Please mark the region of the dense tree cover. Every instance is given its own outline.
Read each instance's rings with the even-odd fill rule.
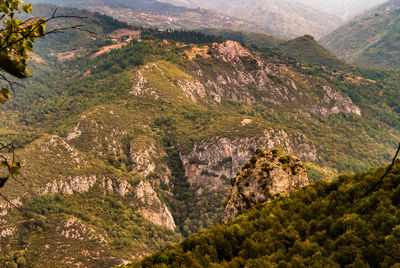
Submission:
[[[389,267],[400,262],[400,163],[399,160],[390,173],[370,195],[363,196],[379,179],[386,172],[384,167],[361,174],[344,174],[332,182],[320,181],[293,193],[289,196],[279,196],[269,203],[260,204],[249,213],[238,216],[235,220],[189,237],[179,244],[167,248],[128,267],[273,267],[344,267]]]
[[[227,40],[219,36],[211,35],[204,33],[196,31],[190,31],[180,30],[182,31],[174,30],[161,31],[154,29],[146,29],[144,33],[152,36],[158,39],[164,40],[172,40],[177,42],[181,42],[189,44],[209,44],[215,42],[219,43]]]
[[[247,44],[255,47],[272,48],[277,47],[282,40],[277,39],[269,35],[261,33],[248,32],[244,31],[238,31],[226,29],[217,29],[209,28],[207,29],[200,29],[199,31],[208,35],[211,35],[230,40],[236,41],[242,44]]]

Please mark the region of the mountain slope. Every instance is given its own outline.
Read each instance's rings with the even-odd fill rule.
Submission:
[[[273,30],[273,35],[280,38],[291,38],[307,34],[320,38],[336,28],[344,21],[341,18],[317,8],[313,5],[301,0],[287,0],[283,1],[273,0],[262,1],[258,0],[244,1],[236,0],[232,1],[218,0],[220,1],[176,0],[164,0],[162,1],[192,7],[202,7],[229,15],[242,18],[262,26],[266,26]]]
[[[379,5],[390,1],[386,0],[359,0],[355,1],[339,0],[311,0],[307,1],[316,5],[320,8],[326,11],[337,15],[345,19],[350,19],[357,15],[358,15],[369,9],[371,9]]]
[[[267,26],[261,26],[238,18],[234,16],[229,16],[203,9],[179,7],[166,3],[153,0],[119,0],[115,1],[93,0],[88,1],[78,0],[71,1],[59,0],[33,0],[29,2],[38,3],[43,2],[62,6],[75,7],[105,14],[119,20],[136,26],[156,28],[162,29],[189,30],[205,28],[222,28],[260,32],[272,33],[273,31]]]
[[[400,48],[399,50],[398,41],[400,29],[400,2],[396,1],[391,2],[369,11],[346,24],[327,36],[320,40],[321,44],[343,59],[351,63],[363,66],[370,66],[388,68],[399,68]]]
[[[272,202],[259,204],[251,212],[242,215],[227,223],[189,237],[179,244],[168,247],[155,254],[127,267],[250,267],[297,266],[314,267],[327,266],[342,267],[346,266],[375,267],[379,266],[390,267],[396,266],[399,261],[400,233],[400,164],[398,161],[393,170],[370,195],[362,197],[366,190],[371,188],[385,172],[383,168],[356,175],[342,175],[333,182],[321,181],[287,195],[275,197]]]
[[[79,265],[93,267],[117,265],[149,254],[186,236],[217,224],[223,213],[223,204],[230,182],[240,167],[261,147],[267,150],[277,147],[289,153],[298,155],[309,169],[313,181],[324,178],[324,168],[334,174],[340,171],[363,171],[386,162],[390,157],[400,132],[397,86],[400,75],[394,72],[356,74],[311,67],[300,62],[289,61],[277,51],[273,59],[232,41],[215,42],[210,36],[204,44],[198,40],[199,34],[191,32],[162,32],[165,42],[153,38],[128,42],[118,34],[133,30],[123,23],[113,23],[113,28],[106,27],[112,19],[92,13],[89,28],[97,28],[101,35],[65,33],[59,36],[52,36],[38,43],[35,60],[29,64],[34,76],[16,91],[15,107],[10,103],[0,108],[2,120],[0,142],[13,142],[18,145],[17,156],[23,163],[23,186],[12,181],[1,192],[28,214],[27,218],[1,201],[0,257],[2,261],[61,266]],[[185,35],[186,43],[172,41],[167,37]],[[111,45],[121,45],[113,50],[105,50]],[[65,12],[80,12],[75,9],[59,10]],[[161,34],[156,31],[149,31],[145,34]],[[53,5],[47,11],[52,12]]]
[[[286,54],[291,57],[298,61],[325,67],[342,69],[348,67],[346,64],[338,59],[332,54],[327,50],[320,45],[310,36],[306,35],[306,36],[296,38],[279,44],[277,47]]]

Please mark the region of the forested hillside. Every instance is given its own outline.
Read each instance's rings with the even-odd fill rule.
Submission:
[[[387,68],[400,68],[400,47],[398,43],[400,30],[400,1],[390,1],[390,3],[386,3],[359,16],[352,20],[329,35],[320,40],[321,44],[340,57],[350,63],[366,67]]]
[[[69,267],[74,264],[94,267],[119,265],[150,254],[185,237],[217,224],[223,214],[223,202],[229,190],[231,179],[259,148],[269,150],[278,146],[282,151],[296,155],[304,162],[311,181],[331,178],[342,172],[364,171],[385,164],[391,157],[400,135],[398,83],[400,79],[398,71],[373,71],[347,67],[320,47],[312,54],[308,49],[303,55],[296,44],[318,46],[309,36],[286,42],[255,34],[245,34],[242,43],[226,40],[227,35],[217,36],[189,31],[176,32],[134,28],[105,16],[67,8],[59,8],[59,14],[77,14],[89,18],[84,22],[86,29],[98,33],[72,32],[50,36],[38,43],[29,66],[33,74],[23,88],[17,88],[14,101],[0,107],[3,123],[0,127],[0,142],[14,142],[17,147],[16,155],[23,165],[23,185],[13,182],[5,185],[1,192],[28,215],[22,214],[5,202],[0,203],[0,260],[8,265],[34,266],[38,263],[48,266]],[[51,14],[55,6],[36,6],[38,14]],[[141,29],[142,41],[129,37]],[[268,39],[273,46],[262,46],[259,38]],[[81,20],[58,21],[59,23],[81,24]]]
[[[189,237],[179,244],[172,246],[127,267],[188,267],[303,267],[327,266],[338,267],[350,266],[363,267],[396,267],[400,261],[399,249],[400,245],[400,162],[391,171],[371,194],[364,196],[367,190],[371,189],[386,171],[382,168],[355,175],[345,174],[333,181],[320,181],[286,196],[279,196],[269,203],[261,203],[250,212],[239,216],[226,224],[219,225],[211,229]]]

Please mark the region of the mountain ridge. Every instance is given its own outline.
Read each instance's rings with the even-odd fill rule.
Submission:
[[[33,75],[24,88],[17,89],[15,99],[16,107],[6,103],[0,110],[5,121],[1,128],[1,142],[13,141],[19,145],[16,154],[23,163],[24,186],[11,182],[1,191],[29,215],[29,220],[2,201],[1,205],[1,259],[13,264],[34,266],[36,262],[68,267],[72,264],[91,266],[113,266],[141,258],[196,232],[217,224],[223,213],[223,202],[232,178],[240,167],[260,148],[268,150],[277,147],[302,159],[308,168],[312,180],[317,181],[342,171],[362,171],[389,160],[399,132],[397,82],[400,78],[395,72],[354,72],[312,65],[286,57],[277,49],[273,54],[231,41],[192,32],[163,32],[162,39],[159,32],[142,29],[147,36],[144,40],[127,42],[121,37],[114,35],[115,31],[133,29],[106,16],[71,9],[63,10],[92,17],[86,27],[95,29],[102,34],[95,37],[86,32],[68,32],[39,41],[36,51],[37,59],[29,64]],[[122,43],[121,47],[99,53],[103,48]],[[186,40],[177,42],[168,35]],[[307,44],[316,44],[306,38]],[[46,11],[52,13],[52,5]]]
[[[242,1],[199,1],[195,0],[183,1],[165,0],[162,2],[166,2],[188,6],[206,8],[231,15],[235,14],[236,17],[240,17],[263,26],[267,26],[276,32],[272,34],[279,38],[289,39],[303,35],[308,34],[312,35],[318,38],[325,35],[340,25],[344,21],[339,17],[317,8],[306,1],[274,1],[276,0],[261,1],[253,0],[245,3]]]
[[[85,9],[107,15],[134,26],[156,28],[167,30],[167,29],[184,30],[192,30],[200,28],[211,28],[209,27],[239,29],[258,32],[263,32],[274,33],[271,29],[266,26],[261,26],[244,20],[218,13],[213,11],[196,8],[185,8],[153,0],[140,1],[134,0],[127,1],[125,0],[111,1],[95,0],[88,1],[76,0],[67,2],[63,0],[32,0],[31,3],[39,3],[44,2],[57,5]]]
[[[331,34],[325,37],[320,40],[321,44],[343,59],[351,63],[363,66],[368,66],[384,68],[398,68],[399,50],[396,44],[396,39],[398,35],[399,24],[399,14],[400,2],[391,1],[390,3],[384,4],[357,17],[335,31]]]

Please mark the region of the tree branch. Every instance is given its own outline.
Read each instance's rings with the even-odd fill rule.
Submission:
[[[27,217],[30,218],[29,215],[18,207],[8,199],[0,193],[0,197],[2,197],[6,202],[10,204],[15,208],[22,213]]]
[[[70,15],[62,15],[58,16],[56,15],[57,9],[55,9],[52,16],[49,18],[45,19],[19,38],[18,39],[8,43],[5,47],[4,45],[8,40],[11,35],[17,33],[23,33],[20,31],[11,31],[7,38],[5,38],[5,39],[1,45],[0,50],[1,51],[3,51],[8,48],[15,44],[20,42],[30,37],[34,37],[36,38],[43,37],[48,34],[52,32],[52,31],[44,33],[45,34],[31,36],[31,34],[37,30],[40,27],[50,21],[57,19],[65,18],[69,18],[86,19],[87,17],[78,16]],[[90,31],[79,28],[83,26],[81,25],[78,26],[80,27],[74,26],[61,28],[64,30],[69,29],[76,29],[85,31],[90,32]],[[22,24],[26,23],[26,21],[22,23]]]
[[[388,175],[395,164],[397,158],[400,152],[400,143],[399,146],[393,159],[391,164],[387,169],[385,173],[370,189],[364,194],[360,197],[363,198],[365,197],[374,191],[376,187],[377,187],[383,182],[384,178]]]

